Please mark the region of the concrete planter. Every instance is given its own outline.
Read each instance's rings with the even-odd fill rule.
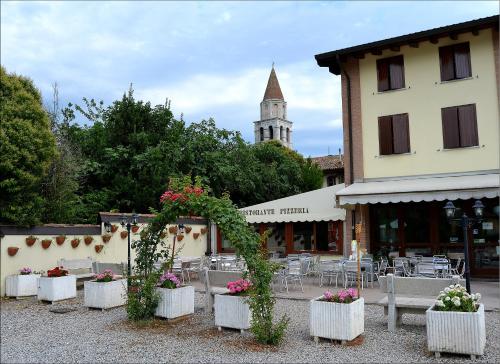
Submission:
[[[364,332],[364,299],[361,298],[349,304],[327,302],[319,300],[323,297],[319,297],[310,301],[310,335],[313,336],[315,341],[318,342],[319,338],[324,338],[345,341],[351,341]]]
[[[160,300],[154,316],[163,317],[169,319],[180,317],[194,313],[194,286],[187,286],[175,289],[159,288],[156,289],[160,296]]]
[[[36,296],[38,288],[38,278],[40,278],[40,274],[29,274],[27,275],[12,275],[6,277],[6,296],[20,298],[18,297]]]
[[[53,302],[67,299],[76,297],[76,275],[67,275],[69,276],[57,277],[43,277],[43,276],[38,279],[38,290],[37,292],[38,300],[49,301]]]
[[[434,310],[434,306],[430,307],[426,312],[427,342],[429,351],[435,353],[436,357],[439,357],[441,352],[464,354],[468,354],[473,358],[477,355],[483,355],[486,341],[484,306],[481,303],[477,312],[458,312],[438,311]]]
[[[228,295],[221,295],[217,294],[215,297],[214,307],[215,311],[215,324],[220,330],[223,327],[238,329],[242,331],[250,328],[251,314],[249,305],[245,302],[247,297]]]
[[[120,306],[125,305],[127,300],[127,279],[120,279],[108,282],[84,281],[84,306],[92,308],[107,309]]]

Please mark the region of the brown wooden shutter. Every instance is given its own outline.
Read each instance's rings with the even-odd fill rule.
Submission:
[[[379,128],[379,151],[380,155],[387,155],[393,153],[393,146],[392,123],[392,116],[383,116],[378,118]]]
[[[477,124],[475,103],[471,105],[458,106],[458,114],[460,137],[460,147],[479,146],[478,137]]]
[[[442,118],[443,138],[443,142],[444,148],[456,148],[460,146],[459,133],[458,118],[458,114],[457,107],[451,107],[447,108],[442,108]]]
[[[454,46],[454,53],[455,71],[455,75],[457,79],[471,77],[472,73],[471,70],[470,55],[469,42],[465,43],[461,43]]]
[[[402,153],[410,153],[409,128],[408,114],[392,115],[393,146],[393,153],[397,154]]]
[[[387,62],[387,59],[380,59],[378,60],[377,61],[377,67],[378,87],[378,91],[381,92],[385,91],[389,89],[389,66]]]
[[[441,77],[441,81],[446,81],[451,80],[455,78],[454,65],[454,57],[453,46],[448,46],[444,47],[440,47],[439,50],[440,61]]]
[[[404,60],[402,54],[401,56],[391,57],[389,60],[390,87],[390,89],[399,89],[405,87],[404,70]]]

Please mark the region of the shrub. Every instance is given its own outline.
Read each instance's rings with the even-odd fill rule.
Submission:
[[[131,282],[128,296],[127,307],[127,315],[130,320],[135,321],[140,321],[151,320],[154,316],[160,298],[156,290],[159,275],[157,272],[153,272],[145,279],[141,277],[136,280],[131,278],[128,279]]]
[[[475,294],[469,294],[463,286],[457,284],[455,285],[451,285],[440,292],[435,303],[435,310],[440,311],[470,312],[476,312],[478,307],[478,302],[482,296],[479,293]]]

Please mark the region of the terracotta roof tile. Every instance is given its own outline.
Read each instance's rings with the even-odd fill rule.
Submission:
[[[311,158],[311,160],[315,163],[323,170],[341,169],[344,168],[344,164],[343,157],[342,155],[326,155],[328,156],[324,156]]]
[[[263,100],[276,99],[284,100],[284,98],[277,78],[276,73],[273,66],[270,74],[264,96]]]

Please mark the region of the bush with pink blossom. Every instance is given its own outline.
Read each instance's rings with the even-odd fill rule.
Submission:
[[[340,290],[335,294],[330,291],[325,291],[323,295],[322,300],[330,302],[339,303],[344,303],[348,304],[358,299],[358,294],[357,290],[353,288],[348,288],[350,289],[344,289]]]
[[[247,295],[249,290],[251,286],[251,282],[247,280],[243,279],[237,279],[239,280],[229,282],[227,283],[227,287],[229,290],[231,295]]]
[[[110,269],[106,269],[101,273],[94,275],[94,280],[95,278],[96,282],[110,282],[114,280],[114,274],[112,270]]]
[[[160,277],[158,282],[160,287],[164,288],[173,289],[178,288],[181,286],[181,282],[179,281],[178,277],[173,274],[174,273],[167,272],[160,276]]]

